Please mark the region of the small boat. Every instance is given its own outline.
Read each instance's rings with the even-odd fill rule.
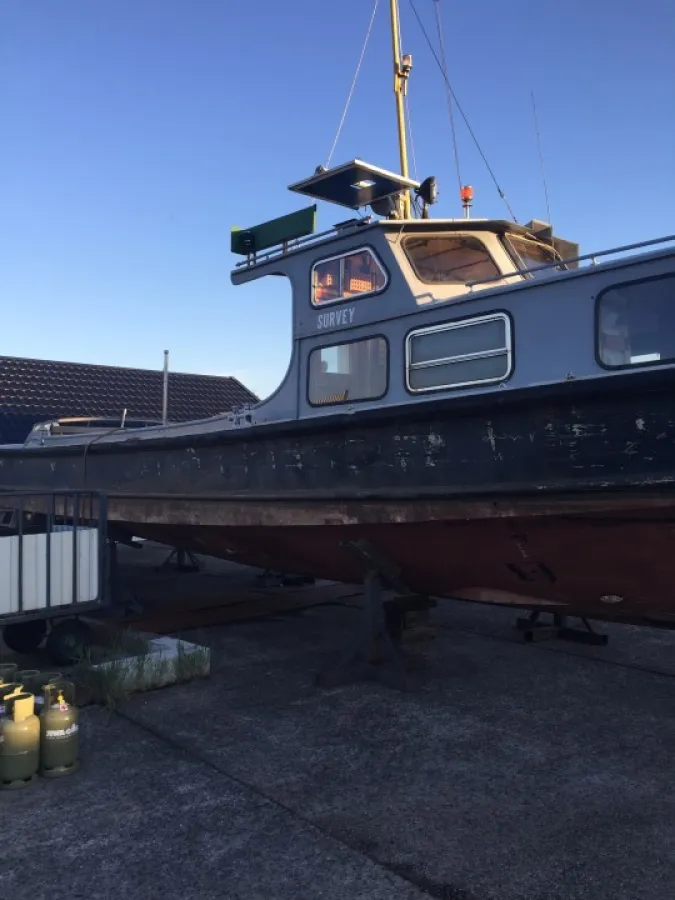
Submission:
[[[0,446],[0,489],[96,489],[107,494],[110,520],[130,535],[267,568],[347,582],[359,582],[373,565],[393,567],[399,583],[413,593],[645,624],[675,624],[675,601],[669,593],[675,578],[675,303],[675,235],[583,255],[577,243],[557,237],[548,223],[471,218],[471,189],[463,189],[464,216],[453,219],[433,218],[436,179],[412,180],[408,172],[402,106],[410,65],[399,49],[396,2],[391,1],[401,173],[389,171],[359,159],[314,173],[289,188],[314,202],[281,218],[232,232],[232,251],[242,257],[230,276],[236,285],[269,276],[288,278],[293,290],[293,355],[287,372],[276,392],[260,403],[200,421],[75,433],[38,425],[23,446]],[[319,233],[316,223],[319,200],[349,211],[349,217]]]

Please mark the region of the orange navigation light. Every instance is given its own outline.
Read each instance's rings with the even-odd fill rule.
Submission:
[[[472,204],[474,195],[473,187],[469,185],[465,185],[460,187],[460,196],[464,211],[465,217],[469,219],[470,212],[470,208]]]

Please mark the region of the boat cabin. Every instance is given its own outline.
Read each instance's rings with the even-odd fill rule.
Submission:
[[[386,407],[394,416],[414,404],[479,402],[491,405],[497,393],[570,386],[573,382],[609,380],[637,367],[675,366],[675,323],[673,319],[672,286],[675,282],[672,236],[580,258],[577,244],[556,237],[547,223],[534,220],[523,226],[510,221],[469,218],[449,219],[430,218],[428,209],[435,197],[433,178],[420,183],[356,160],[290,186],[292,191],[357,211],[369,206],[372,214],[354,215],[323,232],[316,232],[316,204],[252,228],[232,230],[231,250],[243,258],[230,275],[235,285],[270,276],[287,277],[292,287],[292,354],[288,369],[278,389],[264,401],[205,419],[143,427],[81,428],[82,423],[37,426],[27,444],[85,443],[93,433],[98,444],[215,433],[338,415],[373,415]],[[418,218],[404,218],[402,197],[407,191],[414,195]],[[595,259],[621,253],[620,260]]]
[[[429,182],[418,183],[357,160],[332,170],[318,170],[311,178],[290,186],[293,191],[355,210],[368,206],[377,214],[350,218],[321,233],[316,232],[316,204],[254,228],[232,230],[232,252],[245,256],[232,273],[232,283],[239,284],[270,275],[285,276],[292,284],[295,376],[308,385],[300,416],[318,414],[327,407],[379,401],[389,392],[390,346],[398,338],[406,345],[406,379],[400,386],[408,396],[451,386],[498,383],[510,375],[513,354],[509,346],[510,315],[502,310],[452,335],[457,351],[449,355],[447,330],[441,337],[436,321],[448,325],[448,310],[503,288],[555,277],[560,272],[576,268],[579,246],[555,237],[547,223],[534,221],[525,226],[504,220],[428,218],[428,207],[435,191]],[[397,200],[405,190],[413,192],[422,206],[420,218],[401,219]],[[297,380],[291,389],[297,398]]]

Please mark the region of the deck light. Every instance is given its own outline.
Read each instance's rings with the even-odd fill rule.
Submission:
[[[464,211],[465,218],[470,218],[470,209],[473,202],[474,192],[472,186],[468,185],[463,185],[460,190],[460,196]]]

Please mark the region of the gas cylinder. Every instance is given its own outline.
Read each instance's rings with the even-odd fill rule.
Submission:
[[[40,774],[45,777],[56,777],[73,773],[79,768],[79,715],[74,703],[74,686],[71,682],[59,681],[44,686],[44,707],[40,719]]]
[[[38,677],[34,679],[35,711],[36,715],[40,715],[44,707],[44,689],[46,685],[54,683],[62,679],[62,673],[58,672],[40,672]]]
[[[5,713],[5,697],[12,693],[23,690],[23,686],[17,682],[9,682],[3,683],[0,678],[0,723]]]
[[[37,684],[40,674],[39,670],[35,669],[27,669],[25,670],[20,670],[15,673],[12,680],[21,684],[25,692],[29,692],[35,695],[38,686]]]
[[[5,697],[6,713],[2,720],[0,731],[0,789],[13,789],[23,787],[32,782],[38,774],[40,741],[40,721],[34,713],[34,699],[31,694],[22,692],[20,688]]]
[[[0,665],[0,684],[7,683],[15,681],[15,677],[14,677],[18,667],[16,663],[4,663]]]

